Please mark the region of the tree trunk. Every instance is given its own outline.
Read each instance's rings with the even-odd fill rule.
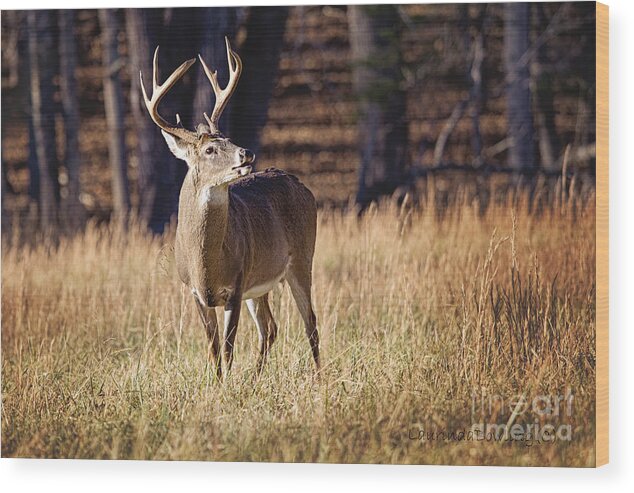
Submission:
[[[358,119],[360,166],[356,202],[362,209],[382,195],[391,193],[402,183],[407,164],[408,128],[406,118],[406,95],[403,89],[400,42],[400,19],[396,7],[392,5],[348,6],[349,27],[353,66],[353,82],[358,100]]]
[[[49,10],[41,10],[28,12],[28,34],[32,121],[35,150],[38,165],[39,185],[39,215],[41,228],[49,231],[57,225],[59,197],[58,165],[56,156],[55,125],[54,79],[55,69],[54,62],[56,58],[54,35],[54,12]]]
[[[151,55],[154,43],[150,39],[146,24],[146,9],[126,9],[126,32],[129,57],[129,68],[131,84],[130,93],[130,101],[137,140],[137,148],[138,176],[137,187],[139,199],[138,215],[143,224],[157,234],[163,231],[164,225],[156,216],[155,204],[157,191],[157,171],[163,158],[160,154],[165,154],[165,150],[160,133],[149,117],[143,99],[140,86],[139,73],[143,73],[147,82],[151,81],[152,67]]]
[[[538,48],[536,54],[530,66],[531,76],[531,91],[534,102],[536,130],[541,165],[545,170],[553,171],[557,168],[560,149],[560,144],[556,130],[555,120],[553,76],[544,66],[546,61],[546,56],[545,44],[541,44]],[[534,37],[537,38],[538,34],[547,24],[543,4],[534,4]]]
[[[475,31],[473,40],[471,41],[469,36],[469,43],[473,45],[473,53],[472,62],[469,70],[468,79],[470,87],[470,115],[472,123],[472,134],[471,141],[473,156],[473,165],[478,166],[483,165],[482,148],[482,140],[480,124],[480,116],[483,104],[483,85],[482,66],[484,62],[485,54],[484,35],[487,16],[487,5],[480,5],[476,24],[474,27]]]
[[[283,44],[286,22],[288,15],[288,7],[250,7],[247,23],[247,35],[246,39],[240,48],[240,55],[244,66],[242,76],[235,95],[231,115],[231,126],[230,137],[237,144],[251,150],[257,155],[260,147],[260,134],[267,120],[269,103],[277,75],[281,51]]]
[[[29,179],[27,192],[29,201],[28,206],[28,221],[30,226],[37,226],[40,197],[39,178],[39,171],[34,128],[31,91],[30,59],[30,40],[33,32],[29,28],[29,11],[22,11],[9,21],[17,23],[13,27],[19,30],[17,49],[18,60],[23,63],[18,63],[18,83],[15,88],[16,92],[9,95],[2,94],[5,101],[11,100],[19,105],[21,111],[16,115],[11,116],[9,112],[2,112],[2,124],[8,128],[10,123],[7,119],[16,117],[27,123],[28,131],[28,145],[27,164]],[[2,131],[3,140],[6,136]]]
[[[526,56],[529,46],[529,23],[530,3],[505,3],[504,8],[504,54],[507,86],[506,95],[507,134],[510,142],[509,155],[509,166],[516,169],[528,169],[534,166],[534,151],[533,128],[531,107],[529,63]]]
[[[119,78],[119,72],[123,65],[118,53],[118,22],[115,11],[110,9],[100,9],[99,16],[103,42],[102,53],[102,62],[104,74],[104,99],[108,133],[108,143],[112,180],[114,219],[121,224],[126,224],[130,207],[125,144],[125,127],[122,90]]]
[[[142,9],[149,50],[143,54],[144,47],[139,47],[139,66],[143,68],[146,84],[150,83],[152,74],[151,67],[153,52],[156,46],[160,44],[159,81],[164,82],[167,76],[193,53],[200,52],[200,33],[204,27],[201,17],[202,9],[188,8]],[[156,233],[162,233],[165,227],[177,213],[180,190],[187,168],[186,164],[173,156],[168,149],[159,130],[154,124],[150,123],[153,135],[151,142],[153,157],[146,155],[148,165],[145,170],[144,207],[149,215],[149,229]],[[161,115],[169,121],[174,122],[177,113],[181,116],[183,123],[192,122],[192,111],[195,88],[195,70],[201,70],[194,67],[172,88],[160,107]],[[142,110],[147,121],[151,121],[143,104]],[[138,71],[132,80],[138,79]],[[148,85],[145,90],[152,90]]]
[[[2,77],[2,97],[6,99],[17,99],[21,96],[19,84],[25,79],[20,79],[20,73],[23,69],[23,65],[29,65],[20,63],[20,22],[21,12],[8,10],[2,12],[1,27],[3,36],[2,51],[3,67],[7,73],[6,78]],[[2,171],[1,176],[2,183],[0,196],[2,224],[5,232],[10,228],[7,215],[6,202],[8,194],[14,195],[15,191],[9,182],[7,164],[4,158],[5,154],[6,132],[0,132],[0,150]],[[0,116],[0,128],[5,128],[10,118],[4,110]],[[25,57],[23,61],[29,59]]]
[[[210,69],[217,71],[221,87],[224,87],[228,78],[228,66],[225,41],[225,35],[232,41],[236,28],[236,10],[232,8],[207,8],[200,12],[201,28],[201,35],[199,52]],[[192,127],[201,122],[205,122],[203,112],[211,115],[215,99],[211,86],[203,70],[199,69],[196,79],[196,87],[192,110]],[[229,136],[228,132],[231,116],[231,108],[235,99],[235,95],[224,112],[220,124],[221,131]]]
[[[39,210],[40,196],[40,174],[37,153],[36,136],[34,126],[34,118],[32,112],[28,120],[28,131],[29,135],[28,158],[29,180],[28,192],[30,200],[30,205],[33,211]]]
[[[84,212],[80,199],[80,165],[81,161],[79,151],[79,129],[80,121],[77,88],[75,76],[76,58],[75,36],[73,31],[75,14],[74,10],[67,9],[58,11],[59,18],[60,38],[59,44],[60,60],[60,78],[61,98],[64,117],[65,147],[65,163],[68,176],[68,195],[66,199],[65,209],[66,219],[72,230],[79,229],[84,223]]]

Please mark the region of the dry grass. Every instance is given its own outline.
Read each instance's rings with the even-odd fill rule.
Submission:
[[[285,286],[271,296],[280,334],[262,378],[254,379],[257,333],[245,311],[238,333],[237,359],[232,376],[222,385],[213,381],[206,366],[206,344],[190,297],[172,272],[168,236],[154,240],[133,228],[127,235],[104,227],[89,227],[85,233],[53,246],[41,241],[35,247],[17,246],[5,238],[2,254],[2,456],[206,460],[493,464],[593,466],[594,458],[595,254],[593,197],[576,200],[540,215],[529,214],[524,195],[510,204],[491,205],[485,213],[466,203],[452,205],[441,220],[424,205],[420,211],[399,210],[388,205],[373,209],[359,221],[354,214],[320,211],[314,289],[325,369],[320,383],[314,380],[308,347],[298,313]],[[468,429],[483,416],[472,416],[472,392],[505,396],[564,393],[569,388],[574,394],[573,416],[540,416],[531,409],[516,418],[515,423],[571,423],[573,440],[536,444],[482,441],[435,441],[411,439],[412,430],[445,431]],[[506,424],[511,412],[496,401],[483,419]]]

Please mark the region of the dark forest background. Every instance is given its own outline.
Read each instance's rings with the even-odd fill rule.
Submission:
[[[384,195],[400,199],[429,191],[429,176],[434,176],[435,193],[447,201],[456,182],[479,184],[484,177],[500,176],[502,186],[573,175],[592,183],[595,163],[595,3],[574,3],[339,6],[2,11],[2,232],[19,225],[21,229],[80,230],[88,219],[125,221],[134,216],[154,232],[161,232],[176,212],[178,195],[187,165],[174,159],[143,106],[138,79],[139,70],[151,81],[151,60],[155,45],[160,45],[161,81],[185,60],[200,53],[210,67],[218,69],[223,85],[227,70],[224,36],[228,36],[245,64],[239,87],[221,121],[225,133],[237,144],[255,151],[259,170],[275,165],[297,175],[311,188],[321,206],[364,208]],[[213,106],[213,93],[198,63],[165,99],[160,112],[173,121],[177,112],[186,126],[192,129]],[[486,194],[476,187],[474,195]]]

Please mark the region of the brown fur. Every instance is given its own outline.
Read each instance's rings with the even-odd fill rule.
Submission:
[[[219,347],[216,322],[208,320],[215,317],[212,307],[221,306],[228,311],[239,312],[239,306],[244,294],[254,287],[264,285],[276,279],[287,280],[303,317],[316,364],[319,360],[317,328],[311,301],[312,268],[316,231],[316,204],[312,193],[294,176],[277,169],[251,174],[232,183],[212,187],[212,200],[201,205],[199,198],[205,182],[196,184],[193,168],[189,170],[181,191],[175,250],[177,268],[182,281],[194,291],[209,339],[212,359],[220,376],[220,364],[217,354]],[[264,326],[268,333],[260,334],[260,368],[269,349],[274,340],[277,329],[268,305],[267,294],[263,293],[257,300],[260,326]],[[235,327],[225,328],[225,341],[231,348],[225,348],[226,364],[230,368]]]
[[[251,288],[264,283],[281,272],[290,257],[292,266],[301,266],[311,268],[316,234],[316,208],[314,196],[296,177],[278,169],[268,169],[263,172],[251,174],[229,185],[216,186],[216,193],[228,195],[226,202],[201,206],[197,202],[198,192],[191,183],[188,175],[181,191],[176,244],[176,259],[179,275],[184,283],[201,294],[207,307],[224,306],[234,291],[237,271],[243,276],[241,289],[245,292]]]

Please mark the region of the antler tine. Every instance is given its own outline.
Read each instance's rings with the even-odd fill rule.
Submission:
[[[217,71],[211,71],[204,61],[201,55],[198,55],[206,75],[209,80],[216,97],[215,104],[210,118],[205,112],[204,114],[212,134],[219,133],[219,120],[222,113],[226,107],[231,96],[235,90],[242,71],[242,63],[240,57],[232,49],[228,37],[225,36],[227,55],[229,70],[229,82],[225,88],[221,90],[217,76]]]
[[[163,130],[168,133],[183,139],[189,142],[194,142],[197,134],[184,128],[172,125],[162,118],[158,112],[158,106],[160,102],[167,93],[197,60],[191,59],[186,61],[177,68],[167,79],[163,84],[158,84],[158,59],[159,47],[157,46],[153,59],[153,69],[152,84],[153,90],[151,98],[148,98],[144,84],[142,71],[140,74],[140,79],[141,87],[146,107],[153,121]]]
[[[159,90],[160,88],[158,81],[158,59],[159,47],[157,44],[153,57],[153,73],[152,77],[153,85],[153,93]]]

